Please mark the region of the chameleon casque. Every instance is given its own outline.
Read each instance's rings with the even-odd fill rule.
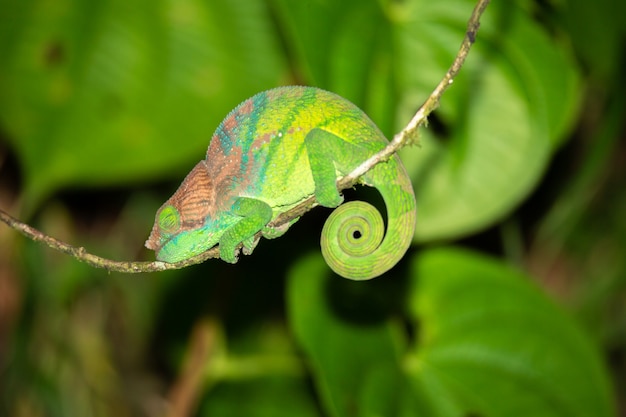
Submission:
[[[377,188],[384,200],[387,211],[387,231],[379,211],[368,203],[357,201],[342,203],[343,199],[336,187],[336,181],[386,145],[388,141],[366,114],[349,101],[335,94],[312,87],[288,86],[262,92],[241,103],[219,125],[212,137],[205,160],[200,161],[186,177],[176,192],[157,211],[152,231],[145,245],[156,252],[156,259],[167,262],[177,262],[195,256],[219,244],[221,259],[231,263],[236,262],[240,243],[245,254],[250,254],[259,241],[253,237],[261,230],[268,239],[282,235],[293,222],[281,228],[270,228],[266,224],[314,194],[318,204],[327,207],[338,207],[330,215],[323,228],[321,238],[322,253],[327,263],[337,274],[350,279],[363,280],[378,276],[392,268],[403,256],[410,245],[414,233],[416,217],[414,192],[409,178],[400,160],[396,155],[378,164],[361,178],[362,183]]]

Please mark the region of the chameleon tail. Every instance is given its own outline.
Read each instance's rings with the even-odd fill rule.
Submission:
[[[385,234],[383,219],[378,210],[368,203],[357,201],[344,203],[332,212],[323,227],[321,241],[321,250],[327,264],[338,274],[346,278],[356,280],[367,280],[378,276],[388,271],[402,258],[410,245],[414,234],[416,218],[415,198],[411,182],[398,157],[394,156],[389,161],[381,163],[363,176],[366,184],[377,188],[383,197],[388,212],[388,226]]]

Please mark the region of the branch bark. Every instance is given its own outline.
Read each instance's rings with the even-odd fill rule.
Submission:
[[[480,19],[490,0],[478,0],[469,20],[465,36],[458,52],[452,64],[444,76],[404,129],[394,136],[393,140],[385,148],[362,163],[349,174],[338,180],[337,186],[340,191],[354,186],[360,177],[379,163],[387,160],[400,149],[406,145],[417,141],[419,127],[425,124],[429,115],[438,107],[441,97],[453,82],[463,65],[472,45],[475,41],[480,24]],[[147,262],[135,261],[117,261],[104,258],[89,253],[82,247],[75,247],[45,234],[38,230],[14,218],[7,213],[0,209],[0,220],[32,240],[43,243],[51,248],[67,254],[94,267],[125,273],[141,273],[177,269],[204,262],[209,259],[219,257],[219,248],[215,247],[192,258],[176,263],[169,263],[158,261]],[[316,206],[315,198],[311,197],[293,209],[281,215],[270,224],[273,226],[280,226],[300,216]],[[261,236],[260,231],[256,237]]]

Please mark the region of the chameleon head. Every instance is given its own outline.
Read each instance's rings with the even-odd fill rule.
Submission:
[[[203,252],[216,244],[220,236],[214,232],[210,232],[206,225],[211,223],[216,211],[216,204],[213,183],[207,172],[205,161],[200,161],[183,181],[178,189],[161,207],[156,213],[154,225],[145,246],[150,249],[155,251],[158,260],[169,262],[176,262],[193,256]]]

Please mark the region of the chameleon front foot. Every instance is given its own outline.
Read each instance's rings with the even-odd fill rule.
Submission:
[[[241,197],[236,199],[232,209],[233,215],[241,217],[239,221],[224,232],[219,242],[220,252],[220,258],[225,261],[231,263],[237,263],[239,251],[237,248],[242,244],[244,254],[249,255],[253,250],[258,242],[258,240],[255,236],[257,232],[261,231],[271,219],[272,215],[272,209],[268,204],[260,200],[246,197]]]

